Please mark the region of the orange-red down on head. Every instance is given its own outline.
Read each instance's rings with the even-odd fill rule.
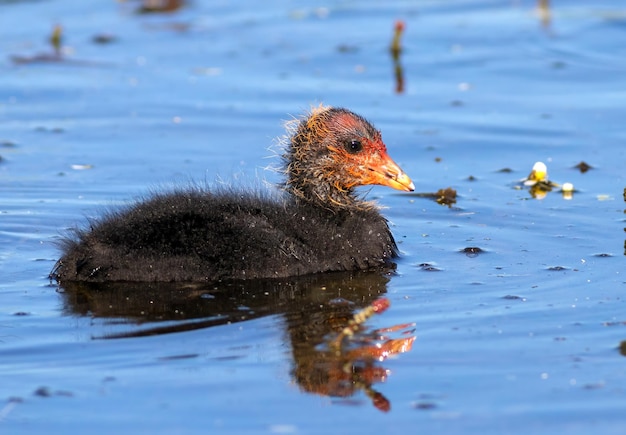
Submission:
[[[352,191],[354,187],[362,185],[384,185],[401,191],[414,191],[414,183],[388,155],[380,133],[365,118],[345,109],[320,106],[314,109],[307,118],[300,120],[294,128],[290,143],[284,158],[286,162],[287,190],[296,195],[300,199],[329,206],[348,207],[361,204]]]

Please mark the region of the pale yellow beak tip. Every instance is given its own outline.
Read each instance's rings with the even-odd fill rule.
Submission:
[[[415,190],[415,186],[411,179],[403,172],[401,172],[395,179],[395,180],[398,184],[402,186],[402,190],[409,191],[413,191]]]

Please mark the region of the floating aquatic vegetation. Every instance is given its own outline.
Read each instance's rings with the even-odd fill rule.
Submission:
[[[457,191],[449,187],[444,189],[440,189],[435,193],[436,197],[436,202],[440,204],[445,205],[451,206],[451,205],[456,203]]]
[[[523,180],[523,184],[527,186],[532,186],[538,183],[544,183],[549,184],[548,176],[547,167],[543,162],[536,162],[533,167],[529,175]]]
[[[117,41],[117,37],[115,35],[107,33],[101,33],[94,35],[92,38],[92,42],[96,44],[106,45]]]
[[[522,179],[516,187],[518,189],[525,187],[529,187],[529,192],[534,199],[542,199],[550,192],[555,189],[559,189],[563,196],[563,198],[568,200],[572,198],[575,191],[573,184],[568,182],[561,185],[550,180],[549,179],[547,166],[542,162],[539,161],[534,164],[530,173],[527,177]]]
[[[402,20],[398,20],[395,24],[394,29],[394,34],[390,48],[390,50],[394,59],[399,58],[402,51],[401,38],[405,29],[405,24]]]
[[[52,48],[52,51],[38,53],[34,55],[11,55],[10,58],[14,64],[23,65],[43,63],[60,63],[76,65],[94,66],[105,65],[102,63],[83,60],[71,59],[66,56],[68,48],[63,46],[64,33],[61,25],[55,25],[51,34],[48,38],[48,41]]]
[[[486,253],[486,251],[479,247],[468,247],[464,248],[459,251],[460,252],[471,258],[478,256],[478,255]]]
[[[421,263],[417,265],[421,270],[429,272],[437,272],[443,270],[431,263]]]
[[[442,205],[446,205],[450,207],[456,203],[457,191],[450,187],[440,189],[436,192],[430,193],[415,193],[411,195],[414,196],[425,198],[433,199],[438,203]]]
[[[52,35],[50,37],[49,41],[53,48],[56,55],[60,57],[61,55],[62,41],[63,31],[62,33],[62,28],[60,25],[56,25],[53,29]]]
[[[395,81],[396,86],[395,89],[396,93],[403,93],[405,88],[403,67],[400,62],[400,57],[402,50],[401,39],[405,29],[405,23],[399,19],[395,24],[393,38],[390,47],[390,51],[393,60]]]
[[[585,173],[591,169],[593,169],[594,168],[582,160],[581,162],[574,166],[574,168],[579,170],[581,173]]]
[[[561,188],[561,192],[563,196],[563,198],[568,200],[572,199],[574,191],[574,187],[572,183],[568,182],[567,182],[563,184]]]
[[[165,13],[172,12],[176,11],[184,6],[185,2],[182,0],[143,0],[141,6],[138,10],[138,13]]]
[[[48,41],[52,48],[52,52],[43,52],[32,56],[12,55],[11,60],[17,64],[25,64],[45,62],[60,62],[64,60],[64,57],[62,52],[63,30],[61,25],[55,25],[51,34],[48,39]]]

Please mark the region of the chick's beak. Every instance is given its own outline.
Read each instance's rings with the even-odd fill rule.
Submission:
[[[374,184],[387,186],[398,190],[407,191],[414,191],[415,187],[412,181],[393,160],[389,157],[387,153],[383,152],[377,159],[369,162],[366,166],[368,171],[362,178],[362,184]]]

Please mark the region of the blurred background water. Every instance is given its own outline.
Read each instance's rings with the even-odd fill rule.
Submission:
[[[100,0],[81,3],[67,0],[0,1],[0,231],[0,430],[4,433],[140,432],[167,433],[397,433],[401,432],[622,434],[626,423],[624,228],[626,68],[626,9],[620,1],[463,0],[287,2],[217,1],[161,2],[171,10],[146,11],[154,2]],[[403,254],[394,273],[329,276],[235,288],[123,288],[106,292],[90,289],[58,289],[47,277],[60,253],[54,244],[65,230],[160,188],[193,182],[226,183],[262,188],[281,179],[274,167],[283,122],[321,102],[351,108],[381,129],[390,154],[413,179],[420,194],[451,187],[457,191],[456,203],[446,206],[424,197],[377,187],[363,190],[382,205]],[[331,327],[382,294],[391,301],[390,309],[368,321],[358,357],[336,357],[323,345]],[[538,193],[519,183],[538,160],[544,162],[554,183],[572,182],[575,190],[570,199],[556,188]],[[362,360],[380,334],[412,345],[385,361]],[[389,49],[397,20],[404,22],[400,54],[394,59]],[[57,47],[48,40],[59,25]]]

